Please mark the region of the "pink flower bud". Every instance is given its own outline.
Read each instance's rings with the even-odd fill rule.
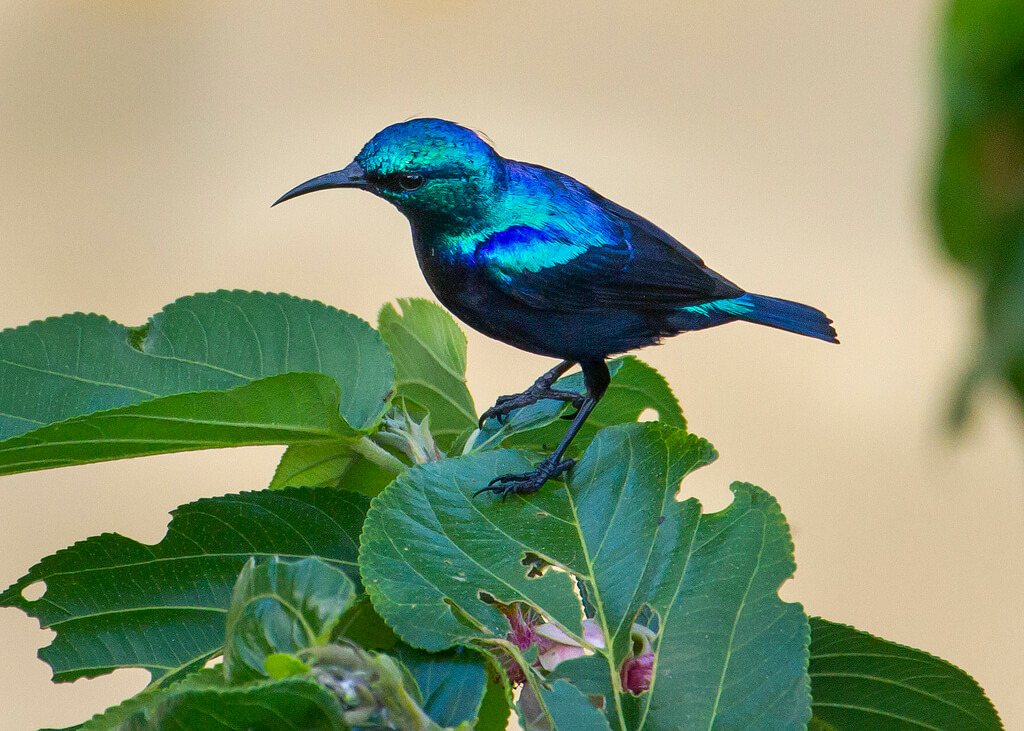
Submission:
[[[622,664],[620,674],[623,689],[636,695],[649,689],[653,672],[654,654],[650,652],[636,657],[629,657]]]

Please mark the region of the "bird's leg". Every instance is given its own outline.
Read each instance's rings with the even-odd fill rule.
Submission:
[[[588,417],[603,395],[610,381],[610,374],[604,361],[581,363],[587,390],[587,394],[569,428],[554,452],[540,463],[535,470],[527,473],[502,475],[492,480],[487,486],[476,492],[474,496],[487,492],[493,492],[503,499],[510,495],[533,493],[540,489],[547,480],[558,476],[570,469],[576,462],[572,459],[563,459],[564,453]]]
[[[568,370],[573,366],[576,362],[567,360],[551,369],[539,378],[524,392],[517,394],[500,396],[493,407],[486,410],[480,417],[478,425],[482,428],[485,421],[490,418],[502,419],[516,410],[536,403],[541,400],[548,399],[558,400],[571,403],[578,409],[582,407],[586,397],[582,394],[572,391],[551,388],[553,384]]]

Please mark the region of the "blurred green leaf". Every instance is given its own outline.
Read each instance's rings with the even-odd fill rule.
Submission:
[[[56,683],[105,674],[119,667],[142,667],[150,671],[154,681],[169,682],[220,654],[224,643],[225,621],[232,590],[241,569],[250,556],[319,556],[358,583],[356,564],[358,538],[369,500],[348,491],[293,488],[287,490],[254,492],[201,500],[176,508],[166,536],[159,544],[147,545],[116,534],[105,534],[87,539],[42,560],[0,596],[0,606],[15,606],[58,633],[52,644],[40,650],[39,656],[52,667]],[[29,602],[21,590],[38,581],[47,583],[43,597]]]
[[[1016,0],[960,0],[951,4],[942,33],[941,63],[943,84],[944,128],[935,175],[935,209],[944,249],[975,276],[982,290],[981,335],[975,360],[961,387],[953,410],[957,422],[966,418],[971,390],[981,380],[994,377],[1005,380],[1024,402],[1024,4]]]
[[[284,560],[272,555],[258,564],[251,558],[243,567],[234,586],[227,616],[223,665],[226,679],[233,685],[267,677],[265,662],[269,656],[278,653],[294,653],[311,646],[327,644],[336,625],[354,600],[355,587],[351,579],[340,569],[312,556],[297,560]]]
[[[794,570],[789,532],[776,502],[758,487],[734,483],[735,502],[719,514],[702,515],[697,501],[675,502],[674,496],[682,476],[713,459],[716,453],[706,441],[663,424],[632,424],[609,428],[599,433],[571,474],[568,489],[552,482],[535,495],[505,501],[474,498],[473,493],[496,475],[526,469],[526,456],[508,451],[486,452],[412,469],[397,478],[375,501],[368,514],[361,542],[360,563],[365,585],[377,610],[405,641],[434,651],[457,643],[501,650],[510,625],[499,607],[520,601],[534,607],[577,642],[582,642],[581,604],[573,589],[575,575],[586,583],[606,645],[594,651],[601,660],[578,666],[597,677],[575,678],[586,693],[614,690],[604,705],[623,727],[664,729],[700,727],[783,728],[805,724],[810,715],[806,673],[808,626],[800,605],[783,603],[775,592]],[[619,692],[619,667],[629,653],[632,622],[645,604],[660,617],[660,634],[654,648],[657,659],[650,691],[637,698]]]
[[[297,675],[309,672],[310,669],[308,665],[293,655],[285,653],[272,653],[266,657],[264,664],[265,675],[273,679],[278,680]]]
[[[299,651],[299,657],[279,655],[292,661],[292,668],[306,670],[279,680],[261,679],[242,684],[228,683],[223,673],[204,669],[169,687],[147,691],[90,722],[89,730],[186,731],[197,729],[217,731],[274,731],[292,729],[307,731],[326,729],[401,729],[405,731],[443,731],[420,707],[413,686],[406,686],[408,676],[395,660],[386,655],[370,653],[350,644],[315,645]],[[458,725],[458,731],[470,731],[470,723]]]
[[[814,719],[811,728],[839,730],[874,729],[885,731],[925,728],[964,731],[996,731],[1003,728],[995,709],[973,678],[951,664],[924,652],[886,641],[848,626],[811,617],[810,674]]]
[[[368,596],[364,593],[360,595],[353,605],[341,619],[336,629],[336,636],[345,638],[368,650],[385,651],[390,651],[400,640],[396,634],[389,628],[381,617],[376,613]]]
[[[120,727],[120,731],[259,731],[347,731],[348,727],[342,720],[342,708],[336,696],[328,689],[304,676],[296,676],[279,681],[263,680],[240,686],[212,684],[205,687],[183,688],[172,686],[155,708],[137,712]]]
[[[144,328],[130,329],[97,315],[75,314],[34,323],[0,333],[0,474],[158,453],[217,447],[356,439],[376,427],[386,408],[393,384],[392,363],[380,336],[361,319],[317,302],[281,295],[234,291],[221,291],[183,298],[163,309]]]
[[[129,727],[125,723],[135,714],[137,722],[151,713],[165,700],[173,694],[196,688],[216,687],[223,684],[223,676],[219,668],[198,670],[173,683],[163,686],[152,686],[101,713],[96,714],[86,722],[62,731],[111,731]]]

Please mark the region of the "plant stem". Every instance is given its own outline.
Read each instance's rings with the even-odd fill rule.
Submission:
[[[368,437],[364,436],[354,445],[354,451],[375,464],[390,472],[397,475],[403,472],[407,469],[407,465],[377,444]]]

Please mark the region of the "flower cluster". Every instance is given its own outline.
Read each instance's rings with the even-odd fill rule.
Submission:
[[[605,640],[601,629],[593,619],[584,619],[582,643],[572,638],[556,625],[544,621],[541,615],[531,608],[517,603],[502,609],[511,626],[506,638],[522,652],[536,645],[537,657],[535,665],[547,672],[553,671],[561,662],[583,656],[589,651],[605,649]],[[652,644],[657,635],[644,625],[634,623],[632,629],[633,650],[631,655],[625,659],[620,669],[620,674],[623,690],[637,695],[649,688],[654,668],[654,654]],[[503,664],[512,684],[520,684],[527,680],[520,665],[509,656]]]

